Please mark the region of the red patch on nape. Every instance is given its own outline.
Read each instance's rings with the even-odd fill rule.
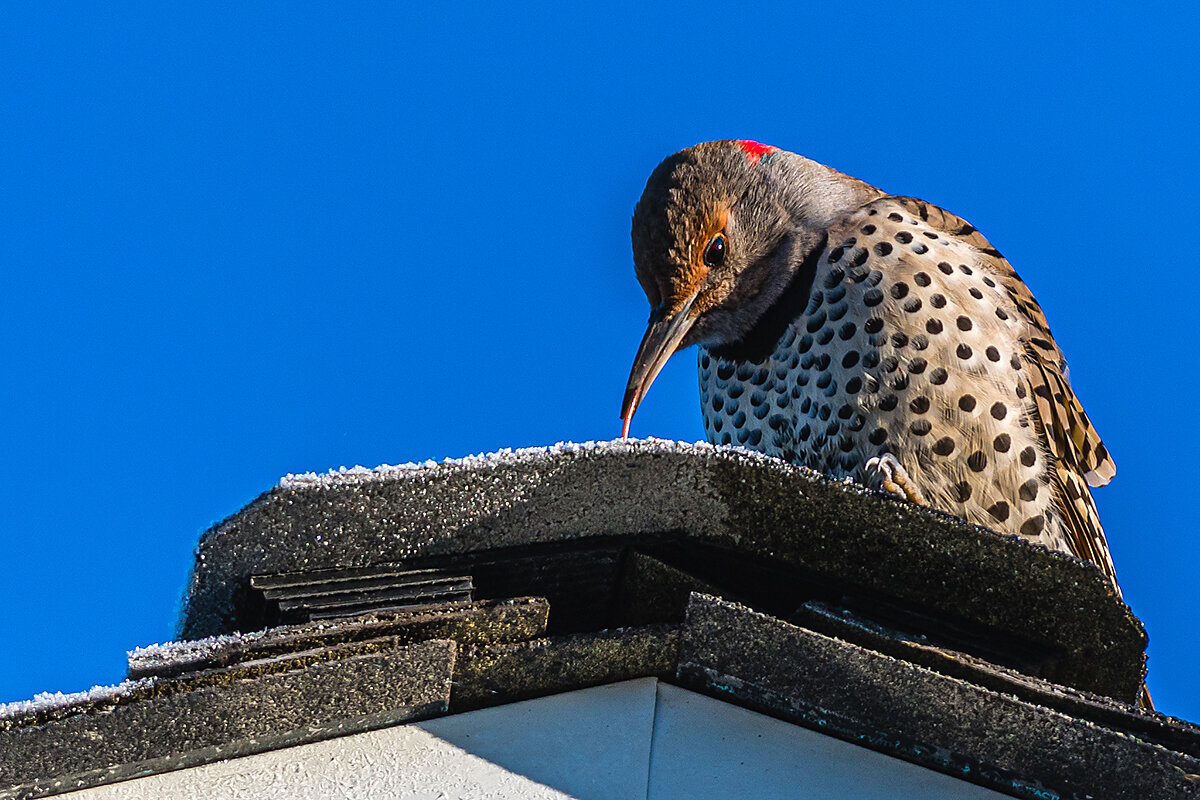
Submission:
[[[757,164],[762,157],[767,154],[779,149],[773,146],[767,145],[751,140],[736,140],[736,144],[744,151],[752,164]]]

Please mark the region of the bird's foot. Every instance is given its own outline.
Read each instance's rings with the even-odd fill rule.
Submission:
[[[929,505],[925,499],[896,458],[891,453],[886,453],[880,456],[872,458],[865,463],[865,470],[868,476],[879,476],[883,490],[901,499],[919,505]]]

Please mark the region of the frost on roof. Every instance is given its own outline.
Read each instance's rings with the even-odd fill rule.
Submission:
[[[534,463],[565,455],[620,454],[651,452],[703,455],[723,454],[742,457],[754,462],[798,469],[776,458],[738,446],[714,445],[704,442],[689,443],[665,439],[648,438],[644,439],[620,439],[597,442],[560,442],[553,445],[515,449],[507,448],[497,451],[435,461],[412,462],[396,465],[381,465],[371,468],[360,466],[331,469],[325,473],[310,472],[284,475],[280,481],[281,488],[297,488],[334,482],[345,483],[346,479],[372,481],[384,480],[418,472],[441,470],[473,469]]]
[[[96,686],[90,689],[75,693],[49,692],[38,693],[31,699],[0,704],[0,721],[40,714],[64,707],[108,701],[115,702],[127,697],[137,691],[148,688],[156,681],[152,678],[136,680],[127,680],[117,685],[103,686]]]

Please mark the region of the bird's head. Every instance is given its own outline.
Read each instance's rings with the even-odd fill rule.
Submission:
[[[699,144],[668,157],[653,172],[633,213],[632,240],[636,274],[651,306],[650,320],[633,364],[622,407],[624,438],[636,408],[660,370],[674,353],[693,344],[718,346],[734,344],[744,338],[787,288],[807,255],[820,246],[834,206],[845,207],[860,183],[809,160],[756,142],[727,140]]]

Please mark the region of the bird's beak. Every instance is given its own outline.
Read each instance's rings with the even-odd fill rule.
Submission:
[[[632,367],[623,401],[621,415],[623,420],[622,437],[627,439],[632,418],[642,398],[663,367],[674,353],[696,320],[690,312],[699,292],[693,295],[677,310],[669,315],[665,313],[665,305],[658,307],[652,311],[648,327],[643,337]]]

